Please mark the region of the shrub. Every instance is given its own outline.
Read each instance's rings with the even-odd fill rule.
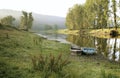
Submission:
[[[110,31],[110,36],[113,37],[119,36],[117,35],[119,34],[118,31],[114,30],[113,30]]]
[[[63,69],[63,68],[69,64],[71,62],[67,60],[69,59],[64,59],[62,58],[62,54],[58,55],[58,57],[56,57],[51,54],[49,56],[45,56],[41,55],[39,57],[35,57],[35,55],[32,59],[33,68],[38,71],[41,71],[43,73],[42,78],[47,78],[53,74],[59,75],[59,77],[63,77],[64,76]]]

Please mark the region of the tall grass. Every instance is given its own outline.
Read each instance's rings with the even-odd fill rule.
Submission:
[[[5,62],[7,61],[4,60],[0,60],[0,78],[25,78],[25,75],[22,70],[19,70],[19,67],[13,66]],[[0,57],[0,59],[1,59],[1,58]]]
[[[44,51],[42,49],[43,39],[40,37],[35,37],[34,39],[33,37],[33,42],[35,47],[36,45],[40,48],[40,52]]]
[[[67,59],[63,59],[62,56],[62,54],[61,54],[56,57],[55,56],[51,54],[48,56],[43,56],[42,54],[40,55],[38,56],[40,57],[35,57],[35,55],[32,59],[32,62],[34,70],[42,72],[42,76],[41,74],[42,78],[48,78],[52,76],[56,77],[56,76],[60,78],[65,77],[65,72],[62,70],[71,62]]]
[[[109,73],[107,74],[103,69],[101,72],[101,78],[119,78],[119,77],[113,74]]]

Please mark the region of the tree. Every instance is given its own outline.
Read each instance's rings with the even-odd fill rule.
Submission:
[[[23,16],[22,14],[20,24],[20,29],[25,29],[26,31],[27,25],[28,17],[27,12],[23,11],[22,12]]]
[[[20,29],[25,29],[23,30],[29,31],[29,29],[31,29],[33,22],[34,19],[33,18],[32,13],[30,13],[28,14],[27,12],[23,11],[22,12],[23,15],[21,16]]]
[[[75,23],[74,25],[74,20],[73,9],[71,8],[69,8],[69,11],[66,17],[66,24],[67,28],[71,30],[72,29],[76,29],[74,27]]]
[[[112,0],[113,7],[112,7],[114,18],[114,25],[116,30],[117,30],[117,26],[116,15],[117,8],[116,7],[116,0]]]
[[[15,21],[15,18],[13,16],[9,15],[10,16],[7,16],[1,19],[0,22],[2,25],[8,25],[12,26],[13,25],[13,21]]]
[[[98,4],[95,2],[95,0],[86,0],[85,7],[86,10],[85,11],[86,11],[86,16],[83,17],[86,18],[86,21],[87,21],[87,26],[86,26],[88,28],[89,27],[89,28],[95,28],[96,15],[97,16],[97,8],[98,6],[97,6]],[[87,17],[86,16],[87,16]]]
[[[34,21],[32,14],[33,13],[29,13],[29,15],[27,23],[28,24],[27,27],[27,32],[30,28],[31,30],[31,28],[33,24],[33,19]]]
[[[71,30],[72,29],[73,30],[80,29],[84,28],[84,23],[85,25],[84,20],[85,19],[84,16],[85,16],[84,7],[83,5],[79,5],[77,4],[75,5],[71,8],[70,8],[68,13],[66,17],[66,24],[67,28]]]
[[[110,13],[110,8],[111,10],[110,5],[110,0],[86,0],[86,3],[82,5],[81,4],[77,4],[75,5],[71,8],[70,8],[66,17],[66,25],[68,29],[74,29],[72,30],[76,29],[78,29],[87,28],[85,29],[92,28],[98,28],[103,29],[108,27],[108,25],[107,25],[109,21]],[[116,1],[114,0],[112,0],[113,5],[113,9],[114,19],[115,27],[117,30],[116,19]]]
[[[107,0],[101,0],[99,1],[98,2],[99,6],[98,7],[98,13],[99,23],[99,27],[103,29],[103,28],[107,28],[107,23],[109,14],[108,16],[108,11],[109,5],[108,7],[109,1]]]
[[[118,5],[119,7],[120,9],[120,0],[119,1]]]

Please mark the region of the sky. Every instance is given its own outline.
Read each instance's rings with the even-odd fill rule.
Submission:
[[[75,4],[81,4],[85,3],[86,0],[1,0],[0,3],[1,3],[0,5],[0,9],[10,9],[20,11],[25,10],[23,11],[38,13],[38,14],[51,15],[65,17],[67,13],[69,8],[73,6]]]

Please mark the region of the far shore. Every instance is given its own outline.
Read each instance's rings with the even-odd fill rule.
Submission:
[[[79,35],[79,30],[73,30],[65,29],[61,29],[63,30],[58,30],[58,33],[65,34],[70,34],[75,35]]]
[[[85,31],[85,33],[90,34],[92,36],[103,38],[110,38],[110,31],[112,30],[116,30],[113,28],[109,29],[92,29],[94,30]],[[61,29],[63,30],[58,30],[58,33],[64,34],[68,34],[67,35],[69,34],[74,35],[79,35],[80,34],[80,30],[73,30],[65,29]],[[120,28],[119,28],[117,30],[120,34]]]

